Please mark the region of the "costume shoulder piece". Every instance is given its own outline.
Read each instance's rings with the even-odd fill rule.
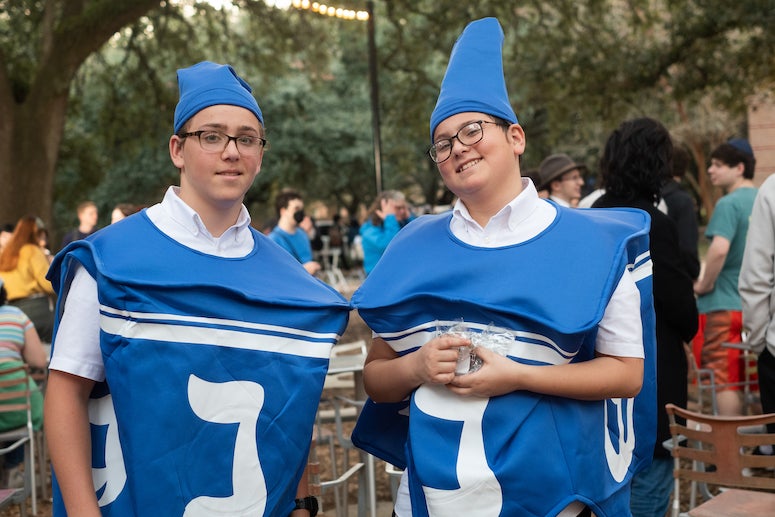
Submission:
[[[143,211],[98,231],[87,239],[74,242],[56,256],[49,274],[55,289],[63,283],[62,272],[66,261],[76,259],[96,278],[97,274],[109,276],[114,282],[124,285],[140,285],[149,281],[164,288],[185,288],[193,285],[218,287],[222,285],[224,270],[242,279],[240,290],[244,296],[274,304],[310,306],[333,306],[349,308],[349,304],[336,290],[309,274],[296,261],[288,261],[286,253],[267,237],[251,228],[255,243],[253,252],[246,257],[224,258],[202,253],[179,244],[156,228]],[[164,260],[158,260],[160,251],[164,250]],[[294,289],[286,288],[291,283]]]
[[[420,300],[431,305],[455,302],[461,309],[462,318],[468,310],[479,312],[483,308],[496,313],[518,314],[562,330],[573,331],[588,329],[597,324],[619,279],[628,266],[648,259],[648,242],[649,216],[644,211],[628,209],[584,210],[559,209],[555,222],[541,234],[524,243],[494,249],[472,247],[457,240],[449,230],[450,215],[420,217],[401,231],[352,299],[353,304],[378,333],[386,311],[412,325],[400,307],[408,300]],[[568,296],[568,286],[573,286],[573,296]],[[386,326],[394,328],[391,322],[385,322]]]

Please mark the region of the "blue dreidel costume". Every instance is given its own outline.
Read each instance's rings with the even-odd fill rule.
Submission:
[[[65,248],[52,263],[50,277],[59,294],[60,316],[76,265],[83,267],[97,281],[100,310],[100,346],[105,368],[105,381],[96,385],[90,399],[93,479],[102,514],[108,516],[273,516],[290,514],[307,458],[317,406],[328,367],[329,351],[346,327],[350,305],[337,292],[310,275],[273,242],[252,228],[253,251],[243,257],[227,258],[205,254],[182,245],[158,229],[143,211]],[[231,104],[248,108],[264,121],[247,85],[227,66],[204,63],[179,72],[182,100],[176,112],[175,131],[194,113],[212,104]],[[54,482],[54,515],[66,515],[60,492]]]
[[[421,217],[401,231],[351,301],[367,324],[400,355],[410,354],[434,337],[437,327],[463,319],[470,330],[482,332],[492,324],[515,335],[507,354],[512,360],[535,365],[567,364],[594,359],[597,326],[623,273],[630,271],[640,292],[645,359],[643,388],[635,399],[584,401],[520,391],[492,398],[459,397],[443,386],[422,385],[403,404],[376,404],[368,400],[352,437],[358,446],[394,464],[407,468],[413,516],[552,516],[577,499],[590,506],[599,517],[629,515],[629,482],[633,473],[648,465],[653,451],[656,421],[655,344],[648,215],[640,210],[575,210],[558,207],[555,221],[540,234],[524,243],[496,248],[477,248],[461,242],[449,231],[450,214]],[[431,134],[440,121],[459,112],[486,112],[516,123],[505,93],[500,54],[503,34],[496,19],[483,19],[468,26],[455,45],[436,109],[431,118]]]

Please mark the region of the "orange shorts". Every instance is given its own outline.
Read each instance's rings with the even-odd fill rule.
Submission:
[[[722,343],[741,343],[742,315],[741,311],[715,311],[705,314],[699,314],[699,331],[692,341],[693,352],[699,368],[709,369],[714,372],[715,384],[720,385],[743,382],[743,362],[740,349],[724,347]],[[732,386],[724,387],[720,386],[721,390],[726,389],[739,390],[741,386]]]

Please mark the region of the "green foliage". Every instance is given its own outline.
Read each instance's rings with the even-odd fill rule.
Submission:
[[[707,149],[743,128],[746,98],[774,80],[775,0],[746,0],[733,4],[719,0],[602,0],[553,2],[496,0],[467,3],[424,0],[375,1],[378,58],[383,187],[403,189],[414,202],[435,204],[449,198],[425,152],[429,142],[428,122],[453,42],[468,21],[485,16],[497,16],[505,30],[504,67],[511,99],[529,141],[522,168],[535,167],[547,154],[563,151],[587,163],[593,173],[607,134],[627,117],[646,115],[662,120],[682,142]],[[369,204],[375,192],[366,23],[333,19],[304,11],[276,9],[259,0],[234,1],[240,11],[217,10],[208,4],[191,0],[184,4],[165,2],[131,24],[83,64],[71,89],[69,113],[57,175],[56,196],[60,216],[69,221],[73,205],[87,196],[97,200],[104,215],[119,200],[145,204],[155,202],[164,186],[177,180],[166,151],[177,91],[174,70],[204,59],[233,64],[250,83],[265,114],[271,149],[266,153],[262,171],[246,201],[259,220],[272,214],[266,209],[275,193],[286,186],[301,190],[308,199],[355,209],[358,202]],[[29,79],[24,57],[33,57],[44,38],[25,40],[22,31],[39,31],[44,19],[38,6],[27,16],[19,16],[30,2],[0,0],[0,50],[14,57],[7,68],[22,96]],[[363,8],[362,3],[344,0],[343,7]]]

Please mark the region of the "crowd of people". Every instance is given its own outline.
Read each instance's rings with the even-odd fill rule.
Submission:
[[[324,227],[306,213],[303,194],[286,188],[275,197],[275,219],[257,231],[242,200],[261,169],[266,144],[264,116],[247,82],[230,66],[205,61],[177,71],[179,98],[167,147],[181,181],[147,209],[121,202],[113,208],[110,225],[98,230],[98,206],[90,200],[77,205],[78,223],[53,256],[43,222],[31,215],[2,227],[0,242],[0,369],[25,363],[49,371],[44,414],[55,481],[54,514],[80,516],[143,513],[206,515],[215,507],[233,514],[314,516],[318,505],[308,492],[307,451],[330,354],[354,307],[374,334],[363,371],[368,399],[352,435],[357,446],[404,469],[392,515],[527,515],[664,517],[671,496],[673,463],[662,443],[669,435],[664,404],[687,405],[689,357],[715,373],[719,413],[740,415],[741,349],[725,345],[745,339],[759,357],[760,411],[775,412],[775,181],[771,177],[758,190],[753,182],[756,159],[748,141],[735,136],[713,149],[707,172],[712,184],[724,191],[703,234],[710,244],[701,262],[697,210],[681,184],[689,157],[660,121],[646,116],[625,120],[608,136],[599,160],[600,185],[582,197],[588,166],[563,152],[548,155],[535,170],[523,170],[522,158],[529,139],[508,99],[502,61],[503,30],[495,18],[485,18],[468,24],[453,47],[430,123],[429,156],[456,202],[450,210],[435,216],[417,216],[404,193],[391,189],[378,194],[360,222],[343,209]],[[343,255],[344,266],[363,269],[364,279],[350,300],[315,277],[323,269],[317,254],[323,246],[360,249]],[[5,456],[4,484],[20,484],[18,456]],[[43,422],[43,398],[37,390],[33,410],[37,427]],[[96,493],[92,473],[106,481]],[[460,371],[461,357],[477,367]],[[19,423],[0,421],[0,432]]]

